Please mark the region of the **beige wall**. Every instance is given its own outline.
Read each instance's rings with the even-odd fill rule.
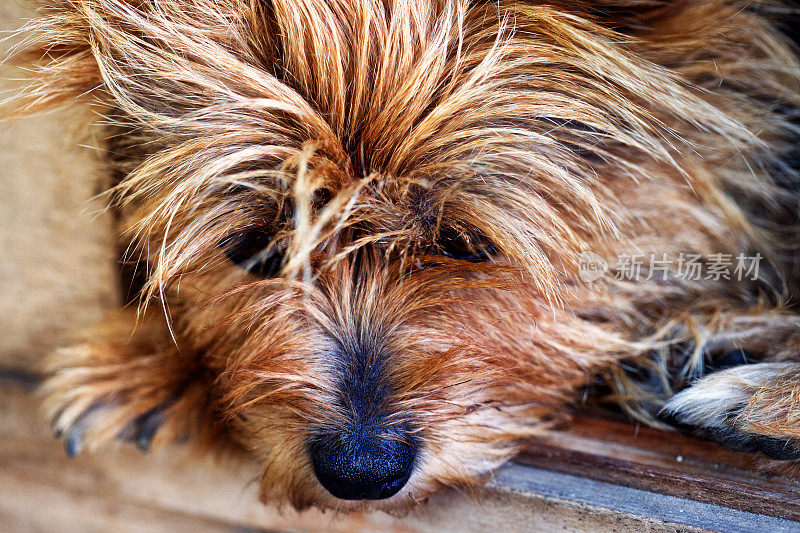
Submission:
[[[99,188],[96,159],[92,149],[74,147],[79,142],[87,142],[70,129],[68,118],[76,112],[64,111],[0,124],[0,301],[0,365],[33,368],[43,352],[68,340],[71,331],[94,324],[102,317],[104,310],[117,306],[117,298],[110,217],[102,212],[103,201],[90,201]],[[0,31],[17,28],[30,13],[22,9],[20,0],[3,0],[0,4]],[[6,78],[20,74],[7,69],[3,71],[4,98],[13,84]]]

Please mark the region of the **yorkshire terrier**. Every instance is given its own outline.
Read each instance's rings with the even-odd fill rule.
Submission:
[[[406,508],[443,486],[477,484],[544,426],[563,421],[588,389],[601,389],[632,415],[654,424],[672,424],[731,446],[788,461],[800,457],[800,132],[800,58],[786,21],[790,6],[781,2],[725,0],[530,0],[41,0],[40,15],[21,30],[10,60],[27,68],[30,79],[5,106],[6,117],[73,103],[93,109],[110,176],[109,201],[119,215],[125,264],[140,279],[138,300],[83,343],[54,354],[46,387],[50,415],[70,454],[123,438],[143,448],[186,439],[205,449],[246,451],[262,463],[261,497],[265,501],[340,510]]]

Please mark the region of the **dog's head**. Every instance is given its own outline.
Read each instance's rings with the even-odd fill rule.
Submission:
[[[432,1],[415,2],[203,0],[160,2],[117,0],[52,0],[32,28],[39,75],[25,93],[24,110],[75,99],[87,101],[105,118],[109,162],[122,179],[114,191],[131,245],[128,256],[148,267],[143,300],[166,307],[175,340],[217,376],[211,395],[236,439],[264,461],[263,496],[295,504],[348,509],[379,499],[377,506],[396,507],[412,503],[442,485],[473,483],[513,452],[520,438],[531,433],[584,377],[587,370],[621,344],[612,327],[598,327],[568,308],[575,303],[577,254],[616,238],[629,222],[618,204],[638,179],[643,188],[654,172],[686,180],[675,146],[710,135],[731,138],[745,134],[669,72],[638,56],[636,46],[571,3]],[[627,13],[643,7],[632,1]]]

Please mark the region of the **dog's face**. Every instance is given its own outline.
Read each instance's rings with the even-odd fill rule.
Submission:
[[[473,483],[513,452],[520,437],[531,433],[584,377],[585,370],[614,342],[613,333],[583,321],[568,305],[581,295],[575,282],[578,253],[616,238],[626,222],[617,202],[635,182],[657,173],[687,179],[672,154],[676,146],[724,129],[731,138],[739,132],[669,73],[638,56],[634,45],[570,5],[517,2],[414,2],[194,0],[158,7],[147,2],[100,0],[59,7],[45,28],[61,45],[48,51],[57,60],[50,77],[65,80],[61,94],[49,83],[29,93],[35,106],[71,92],[96,96],[113,126],[110,157],[123,179],[116,189],[135,256],[149,269],[144,298],[161,297],[178,344],[212,370],[217,379],[210,394],[238,440],[264,461],[263,498],[340,509],[371,505],[390,508],[411,504],[442,485]]]
[[[357,178],[343,174],[332,183],[307,170],[320,184],[313,186],[294,175],[282,190],[257,180],[230,184],[222,178],[202,202],[194,195],[184,201],[194,209],[190,216],[175,216],[162,253],[179,253],[186,256],[153,265],[183,265],[180,273],[167,273],[166,301],[179,344],[202,358],[219,378],[213,392],[238,441],[266,463],[261,492],[266,501],[288,499],[296,508],[311,505],[347,509],[369,504],[390,509],[415,503],[440,486],[473,484],[512,453],[521,437],[531,434],[581,378],[580,365],[551,354],[568,351],[575,341],[554,329],[548,303],[515,259],[500,251],[504,240],[473,209],[481,201],[496,210],[490,199],[458,190],[466,181],[448,184],[408,183],[378,174]],[[186,242],[180,248],[169,235]],[[150,247],[164,241],[159,235]]]

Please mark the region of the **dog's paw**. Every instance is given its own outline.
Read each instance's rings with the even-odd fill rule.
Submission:
[[[701,378],[691,386],[672,397],[664,406],[662,415],[679,427],[735,450],[751,452],[759,451],[772,458],[782,460],[794,460],[800,458],[800,422],[791,423],[791,418],[800,416],[791,394],[796,384],[785,380],[796,372],[797,363],[759,363],[736,366],[722,365],[724,369],[718,370]]]
[[[159,361],[152,357],[142,356],[135,358],[123,349],[113,350],[111,345],[81,345],[60,350],[50,366],[51,375],[44,383],[41,391],[45,398],[44,406],[52,422],[55,435],[63,439],[66,453],[73,457],[85,449],[94,449],[113,441],[127,441],[135,443],[140,450],[148,450],[156,435],[164,425],[177,393],[177,389],[158,384],[159,373],[155,370]]]
[[[97,442],[107,442],[112,434],[115,439],[135,444],[138,449],[143,452],[148,452],[155,436],[166,420],[166,412],[169,407],[170,402],[164,402],[140,414],[127,422],[123,422],[123,413],[124,407],[112,402],[106,403],[95,403],[75,416],[57,416],[54,425],[54,433],[57,438],[63,438],[65,451],[70,458],[80,454],[88,441]]]

